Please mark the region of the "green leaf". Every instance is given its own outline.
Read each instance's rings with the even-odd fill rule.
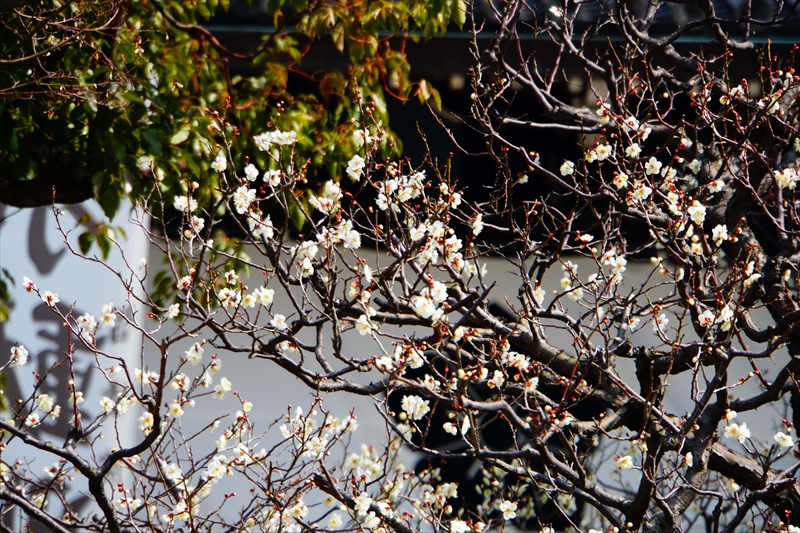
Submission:
[[[289,213],[291,222],[293,226],[297,231],[301,231],[306,221],[306,217],[302,210],[298,204],[294,202],[289,204]]]
[[[106,215],[109,219],[113,219],[120,205],[121,198],[120,193],[112,184],[111,186],[105,187],[97,200]],[[99,238],[98,243],[99,245]]]
[[[150,130],[146,130],[142,132],[142,138],[146,141],[150,148],[150,151],[153,155],[160,156],[162,155],[162,144],[156,132]]]
[[[117,160],[121,160],[125,158],[126,154],[126,148],[124,143],[118,141],[113,139],[109,139],[108,142],[104,143],[108,148],[110,148],[114,156]]]
[[[14,152],[18,150],[18,139],[16,130],[12,130],[11,136],[8,145],[8,151],[10,152]]]
[[[451,21],[460,29],[462,29],[466,21],[466,12],[467,8],[465,0],[454,0],[452,7]]]
[[[349,52],[351,62],[355,64],[360,62],[364,57],[366,52],[365,47],[362,43],[354,40],[348,43]]]
[[[8,285],[4,280],[0,279],[0,323],[7,321],[9,317],[10,313],[10,307],[4,302],[10,302],[11,298],[8,289]],[[3,272],[13,284],[13,281],[7,271],[3,268]]]
[[[202,3],[197,4],[197,12],[205,19],[209,19],[211,14],[211,13],[208,7]]]
[[[105,229],[99,231],[96,237],[98,245],[102,253],[103,259],[107,259],[111,248],[112,242],[107,233]]]
[[[15,284],[15,283],[14,279],[9,271],[5,268],[1,268],[0,271],[2,273],[2,277],[6,279],[13,285]],[[10,299],[10,297],[8,296],[2,296],[2,294],[0,294],[0,298],[1,297],[5,299]],[[0,282],[2,282],[1,278]]]
[[[94,235],[91,231],[87,231],[78,236],[78,242],[80,250],[84,255],[88,254],[89,250],[90,250],[95,238]]]
[[[267,12],[270,16],[275,13],[282,8],[286,0],[269,0],[267,6]]]
[[[177,145],[182,143],[187,140],[191,132],[191,127],[188,125],[186,125],[183,127],[171,137],[169,141],[171,145]]]
[[[5,395],[0,395],[0,413],[6,416],[9,414],[9,407],[7,399],[7,395],[3,394]],[[4,373],[0,373],[0,388],[6,390],[8,386],[8,379],[7,374],[3,372]]]
[[[423,79],[419,83],[419,87],[417,93],[418,98],[420,103],[424,104],[431,96],[430,86],[427,81]]]
[[[429,87],[430,91],[435,107],[437,111],[441,112],[442,106],[441,96],[438,90],[432,87]]]

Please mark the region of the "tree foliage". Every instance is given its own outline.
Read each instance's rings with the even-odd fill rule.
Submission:
[[[112,219],[124,197],[139,200],[150,194],[154,180],[166,191],[182,186],[188,177],[202,185],[199,200],[209,206],[217,188],[217,174],[208,168],[209,153],[219,151],[208,129],[211,125],[205,110],[229,102],[229,118],[249,140],[253,132],[273,125],[298,132],[297,164],[311,163],[321,177],[340,177],[345,153],[352,151],[360,103],[375,102],[375,118],[387,128],[386,97],[406,98],[420,88],[409,80],[409,64],[392,36],[416,32],[428,37],[444,32],[450,24],[463,24],[465,9],[460,1],[400,3],[388,1],[351,2],[267,2],[266,9],[274,27],[253,53],[241,54],[224,47],[202,24],[229,5],[227,1],[203,0],[189,4],[167,0],[126,1],[109,0],[98,2],[23,1],[3,2],[0,63],[0,152],[5,163],[0,178],[3,204],[25,207],[78,202],[94,197]],[[344,57],[347,71],[305,71],[302,58],[310,48],[331,39]],[[108,243],[106,225],[87,223],[83,245]],[[228,60],[249,61],[257,75],[231,77]],[[307,89],[289,94],[285,91],[292,78],[308,80]],[[383,148],[384,154],[398,154],[397,140],[389,135]],[[427,96],[432,90],[422,81]]]

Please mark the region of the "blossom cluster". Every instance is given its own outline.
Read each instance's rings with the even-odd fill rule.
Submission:
[[[691,498],[712,494],[741,501],[759,489],[737,470],[728,476],[706,470],[732,457],[767,472],[780,467],[796,446],[791,422],[783,419],[766,438],[755,429],[754,404],[790,389],[756,368],[763,360],[779,358],[794,330],[779,317],[766,329],[753,324],[759,306],[793,305],[787,290],[795,273],[785,254],[771,262],[755,250],[746,217],[720,216],[719,207],[733,184],[746,183],[752,162],[746,150],[722,153],[687,127],[656,147],[660,124],[601,100],[597,114],[604,127],[586,139],[582,157],[556,160],[527,149],[532,166],[484,198],[433,165],[416,169],[407,161],[383,161],[379,151],[380,137],[359,126],[355,152],[346,153],[340,166],[319,174],[294,153],[304,136],[277,129],[255,136],[256,152],[237,165],[234,145],[224,134],[208,161],[220,181],[211,210],[193,182],[162,197],[179,212],[179,238],[148,234],[168,255],[154,289],[146,284],[148,261],[129,277],[140,285],[124,305],[106,304],[95,314],[62,304],[59,295],[23,281],[65,324],[109,387],[103,398],[89,398],[70,380],[64,397],[34,391],[17,409],[14,424],[3,429],[31,434],[68,411],[74,428],[137,427],[133,444],[116,436],[115,469],[127,470],[111,501],[116,520],[132,527],[159,522],[164,529],[210,525],[236,500],[222,480],[233,478],[252,487],[230,528],[245,531],[363,530],[377,533],[405,527],[455,533],[480,532],[510,522],[524,528],[552,532],[564,516],[587,531],[619,531],[636,497],[633,478],[652,480],[654,497],[666,499],[702,477]],[[315,398],[309,410],[294,406],[272,424],[274,439],[268,443],[253,419],[254,406],[226,376],[233,360],[273,364],[309,387]],[[354,413],[340,419],[323,409],[323,395],[341,390],[373,398],[390,435],[360,445]],[[160,354],[159,364],[124,361],[102,351],[99,331],[130,326]],[[577,203],[565,212],[564,201],[517,200],[540,172],[560,182]],[[777,199],[793,195],[798,176],[795,154],[769,170],[763,183]],[[672,413],[664,400],[672,374],[690,375],[695,412]],[[515,292],[500,293],[488,265],[499,256],[515,279]],[[412,472],[396,461],[402,446],[429,456],[433,460]],[[77,472],[73,461],[48,464],[44,477],[64,483]],[[32,355],[18,343],[3,366],[16,371],[28,363]],[[729,362],[746,358],[754,372],[728,381]],[[440,465],[451,459],[477,461],[458,478]],[[765,116],[782,117],[780,105],[768,97],[753,105]],[[229,406],[229,416],[205,421],[207,405]],[[745,89],[733,87],[722,106],[750,100]],[[630,386],[620,375],[632,360],[639,386]],[[632,237],[623,226],[633,219],[642,222],[642,237]],[[743,400],[747,385],[758,382],[769,391]],[[710,97],[704,87],[694,98],[702,115]],[[221,218],[236,226],[238,238],[219,232]],[[596,472],[613,471],[614,484],[595,483]],[[0,462],[21,488],[25,475]],[[192,434],[189,418],[204,418],[206,426]],[[133,300],[145,303],[146,314],[134,311]],[[745,336],[764,350],[751,350]],[[587,416],[586,406],[603,408]]]

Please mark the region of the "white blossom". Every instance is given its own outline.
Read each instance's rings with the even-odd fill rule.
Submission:
[[[622,128],[627,134],[631,131],[635,132],[639,130],[640,124],[636,117],[632,116],[628,116],[623,122]]]
[[[185,352],[186,361],[190,364],[194,366],[198,365],[201,361],[204,350],[201,343],[194,343],[190,349]]]
[[[603,161],[612,155],[613,155],[613,149],[610,145],[601,143],[595,148],[595,152],[599,161]]]
[[[280,331],[288,331],[288,325],[286,322],[286,317],[281,314],[275,314],[272,319],[270,323],[274,328]]]
[[[723,428],[723,433],[726,438],[732,438],[738,440],[742,445],[751,435],[750,431],[744,422],[741,425],[733,423],[728,425]]]
[[[52,397],[47,394],[39,394],[36,399],[36,405],[38,409],[44,412],[49,412],[53,409],[54,405],[54,401]]]
[[[32,280],[26,276],[24,276],[22,285],[24,289],[28,292],[32,292],[32,291],[36,290],[36,286]]]
[[[477,236],[483,231],[484,227],[483,219],[482,214],[478,213],[472,223],[471,228],[472,226],[473,235]]]
[[[197,200],[191,197],[185,196],[176,196],[174,199],[173,205],[176,210],[184,212],[186,211],[193,212],[197,210],[198,206]]]
[[[647,199],[652,193],[652,189],[643,182],[638,182],[636,187],[634,190],[634,198],[638,201],[643,201]]]
[[[706,310],[698,316],[698,321],[702,327],[708,327],[712,325],[714,321],[714,314],[710,310]]]
[[[724,241],[728,239],[727,227],[723,224],[719,224],[712,229],[712,239],[717,246],[721,245]]]
[[[356,328],[359,333],[363,336],[367,335],[371,332],[372,328],[368,318],[364,313],[356,320]]]
[[[354,509],[358,516],[365,516],[369,511],[370,507],[373,502],[372,498],[365,492],[361,492],[355,499],[355,504]]]
[[[505,381],[505,377],[503,373],[499,370],[495,370],[493,374],[492,378],[487,381],[487,385],[491,388],[501,388]]]
[[[224,154],[219,154],[211,165],[212,169],[218,172],[224,172],[227,168],[227,160]]]
[[[375,201],[377,206],[380,210],[385,211],[388,209],[390,204],[389,199],[384,193],[379,193]]]
[[[101,401],[101,407],[104,413],[108,413],[113,412],[116,407],[116,403],[110,397],[104,396]]]
[[[780,110],[780,104],[777,98],[768,96],[760,100],[759,100],[757,104],[760,109],[766,109],[767,114],[772,115],[778,113]]]
[[[542,306],[546,295],[546,291],[540,286],[537,285],[536,289],[534,291],[533,296],[538,305]]]
[[[18,369],[27,363],[29,354],[28,350],[22,345],[19,345],[11,347],[11,355],[9,365],[12,368]]]
[[[263,286],[254,290],[253,295],[260,304],[264,306],[268,306],[272,304],[274,300],[274,290]]]
[[[720,179],[716,179],[714,180],[708,184],[708,189],[710,193],[715,193],[719,192],[723,189],[724,185],[724,181]]]
[[[297,135],[294,131],[282,132],[279,130],[275,130],[271,132],[266,132],[256,136],[254,138],[256,145],[261,151],[268,151],[272,144],[279,145],[291,145],[297,143]]]
[[[653,328],[655,333],[664,332],[666,327],[670,320],[667,318],[665,313],[661,313],[661,314],[654,318]]]
[[[429,401],[415,395],[403,396],[401,403],[402,408],[412,420],[416,420],[420,419],[429,412]]]
[[[241,186],[236,189],[233,195],[233,202],[237,213],[242,214],[246,213],[251,205],[255,200],[257,191],[254,189],[250,189],[246,186]]]
[[[789,188],[790,190],[794,190],[798,181],[800,181],[800,171],[799,173],[795,167],[788,167],[780,171],[774,171],[773,174],[776,181],[781,188]]]
[[[263,180],[271,186],[271,187],[276,188],[280,186],[282,176],[282,172],[279,170],[267,170],[263,176]]]
[[[634,465],[632,457],[630,455],[626,455],[622,457],[620,457],[616,460],[618,468],[622,470],[630,470]]]
[[[136,397],[132,396],[128,398],[120,398],[117,402],[117,412],[124,414],[132,407],[137,403],[135,398]]]
[[[414,307],[415,313],[419,316],[424,319],[430,318],[436,311],[436,307],[433,301],[427,297],[423,296],[417,296],[412,299],[412,303]]]
[[[142,415],[138,418],[139,429],[146,434],[150,433],[152,431],[154,422],[154,418],[153,413],[147,412]]]
[[[93,334],[97,328],[98,324],[94,316],[88,313],[85,313],[77,318],[76,321],[80,329],[90,334]]]
[[[517,504],[511,501],[505,500],[497,507],[503,514],[504,520],[510,520],[516,517]]]
[[[697,200],[693,200],[691,205],[687,211],[689,215],[693,222],[699,226],[703,224],[706,214],[706,207]]]
[[[662,163],[657,160],[653,155],[645,165],[645,171],[647,175],[656,175],[661,171]]]
[[[53,307],[60,302],[59,295],[47,289],[42,297],[42,299],[48,306]]]
[[[349,176],[355,181],[359,181],[365,167],[365,162],[364,158],[359,155],[355,155],[349,160],[346,171]]]
[[[625,148],[625,152],[628,158],[637,158],[641,153],[641,149],[639,143],[633,143]]]
[[[465,533],[469,531],[468,523],[459,519],[453,519],[450,524],[450,530],[449,528],[450,533]]]
[[[744,287],[749,287],[759,279],[761,278],[761,274],[755,273],[749,276],[745,279],[743,283]]]
[[[113,303],[109,302],[108,304],[103,305],[101,309],[101,313],[100,324],[106,327],[114,327],[116,318]]]
[[[794,442],[791,436],[782,432],[778,432],[774,435],[774,439],[778,444],[781,448],[788,447],[794,447]]]
[[[215,386],[214,398],[219,400],[224,399],[226,393],[232,389],[232,385],[230,381],[226,377],[222,377],[219,384]]]
[[[342,518],[341,514],[337,513],[333,513],[330,517],[328,523],[328,529],[340,529],[343,524]]]

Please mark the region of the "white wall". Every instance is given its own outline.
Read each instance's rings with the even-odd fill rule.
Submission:
[[[76,257],[65,248],[63,236],[57,228],[52,208],[44,208],[21,210],[0,205],[0,265],[14,277],[14,283],[9,287],[13,301],[10,319],[0,325],[0,365],[8,361],[11,347],[17,344],[24,345],[30,352],[29,363],[18,369],[7,368],[8,385],[4,394],[14,408],[18,399],[27,399],[33,392],[50,395],[62,409],[62,415],[56,420],[48,418],[32,433],[40,439],[62,445],[71,423],[68,384],[73,375],[78,390],[84,393],[87,402],[81,405],[83,422],[88,422],[101,411],[99,401],[108,392],[108,386],[93,368],[98,362],[76,341],[72,368],[65,354],[68,350],[68,336],[60,318],[34,293],[27,293],[22,286],[23,276],[30,277],[41,291],[50,290],[58,294],[61,301],[59,308],[66,313],[71,306],[73,317],[88,311],[99,318],[101,307],[111,301],[119,308],[129,305],[125,300],[126,293],[113,271],[124,273],[128,270],[117,250],[112,251],[107,263],[112,270]],[[141,344],[138,336],[134,335],[118,320],[115,328],[99,328],[96,342],[104,350],[130,362],[139,356]],[[10,465],[19,460],[27,464],[28,475],[45,478],[44,467],[57,462],[57,458],[43,454],[21,444],[19,440],[13,440],[3,454],[3,460]],[[140,231],[125,220],[127,213],[122,213],[114,223],[123,227],[128,235],[128,240],[119,239],[134,266],[147,252],[147,244]],[[76,218],[87,212],[94,216],[102,215],[97,205],[88,204],[66,207],[61,221],[65,230],[74,229]],[[96,433],[106,432],[107,438],[96,442],[100,459],[115,444],[114,427],[106,426]],[[123,441],[130,439],[134,424],[120,423],[115,428]],[[30,413],[33,406],[28,401],[20,410],[25,414]],[[70,241],[75,244],[79,230],[70,235]],[[100,254],[95,247],[91,254]]]

